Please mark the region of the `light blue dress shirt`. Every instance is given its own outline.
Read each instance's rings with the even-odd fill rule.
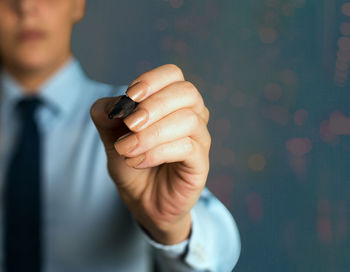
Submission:
[[[106,158],[103,145],[89,115],[90,107],[98,98],[123,95],[125,87],[114,87],[91,80],[86,76],[77,60],[72,59],[41,87],[39,95],[45,103],[39,110],[36,117],[38,122],[43,146],[42,162],[43,176],[42,185],[43,204],[44,272],[103,272],[111,271],[136,272],[151,271],[154,257],[162,271],[217,271],[224,272],[231,271],[237,262],[241,248],[239,234],[235,221],[227,209],[208,189],[204,190],[198,202],[191,211],[192,221],[192,231],[189,239],[176,245],[162,245],[151,239],[139,226],[122,202],[106,168]],[[21,87],[10,75],[3,71],[0,75],[0,193],[3,200],[4,174],[11,152],[16,142],[16,134],[18,127],[18,121],[13,107],[24,94]],[[0,201],[0,246],[3,242],[2,216],[4,211],[3,202]],[[3,251],[0,247],[0,263],[2,268],[3,260]]]

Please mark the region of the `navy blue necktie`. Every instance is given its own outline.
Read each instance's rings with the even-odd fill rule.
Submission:
[[[18,104],[16,110],[20,120],[19,132],[5,178],[5,221],[4,253],[5,261],[5,270],[8,272],[19,272],[23,271],[30,272],[41,272],[41,205],[40,182],[40,137],[37,125],[34,117],[36,110],[40,104],[40,100],[35,97],[22,99]]]

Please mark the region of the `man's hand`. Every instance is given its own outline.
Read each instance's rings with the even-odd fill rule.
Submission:
[[[198,90],[189,82],[185,81],[182,72],[177,66],[169,64],[161,66],[143,74],[130,84],[127,93],[130,98],[139,103],[135,111],[123,120],[119,119],[108,120],[108,112],[113,106],[115,98],[102,98],[95,102],[91,109],[91,115],[104,144],[108,160],[108,170],[117,187],[121,197],[136,219],[149,233],[157,241],[164,244],[175,244],[187,239],[190,233],[191,225],[190,211],[197,201],[205,185],[209,169],[209,151],[211,143],[211,138],[207,128],[209,113]]]

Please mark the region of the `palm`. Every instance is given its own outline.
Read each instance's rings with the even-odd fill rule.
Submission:
[[[196,176],[184,171],[185,166],[181,163],[174,163],[159,165],[161,166],[145,169],[135,169],[127,166],[124,160],[121,156],[115,154],[115,158],[109,161],[109,173],[116,182],[120,191],[127,192],[128,199],[137,199],[138,203],[143,203],[142,210],[148,216],[157,220],[170,223],[177,220],[178,217],[190,210],[193,205],[197,200],[201,190],[201,186],[195,185],[204,183],[198,179],[205,179],[205,176]]]

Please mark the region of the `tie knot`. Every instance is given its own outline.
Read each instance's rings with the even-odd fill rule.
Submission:
[[[29,97],[21,99],[18,103],[17,106],[17,108],[20,113],[22,118],[33,118],[34,115],[36,110],[41,103],[41,101],[39,97],[33,96],[34,97]]]

